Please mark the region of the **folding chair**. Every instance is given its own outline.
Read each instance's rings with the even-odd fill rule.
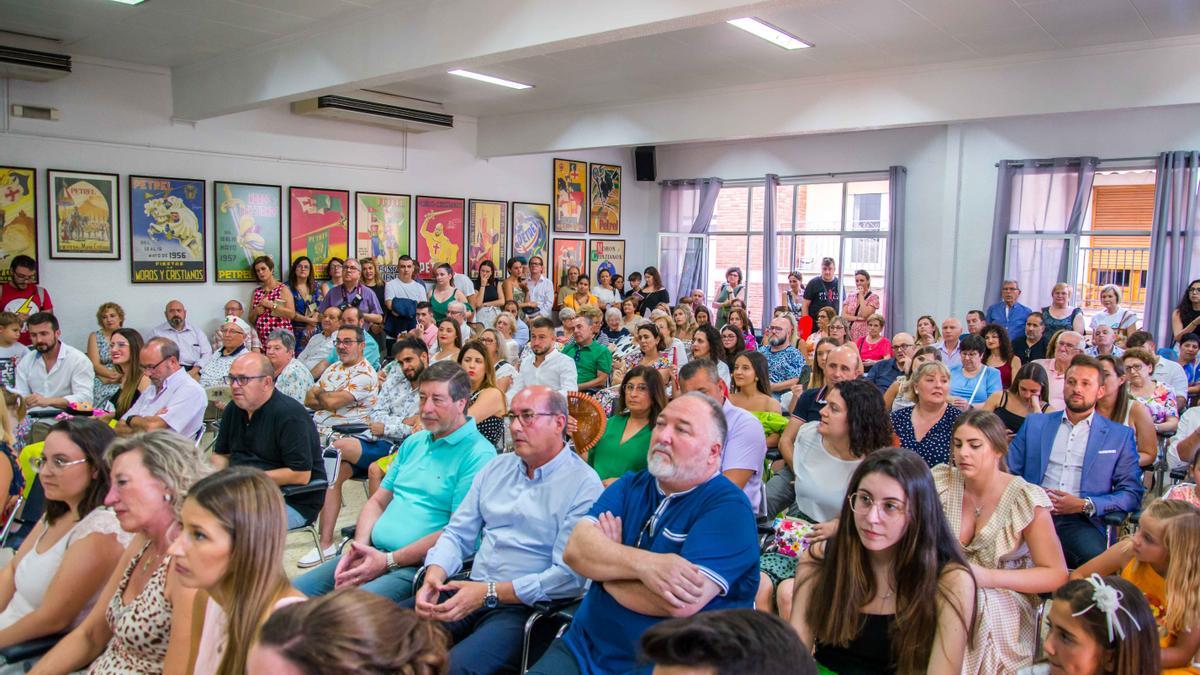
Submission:
[[[0,535],[0,547],[17,549],[32,530],[45,511],[45,496],[39,477],[35,475],[28,493],[9,519]]]
[[[527,620],[524,629],[521,668],[520,672],[523,674],[528,671],[530,665],[538,661],[555,639],[561,638],[573,620],[573,616],[581,604],[582,598],[573,598],[534,604],[534,611]],[[543,621],[551,622],[548,630]],[[541,625],[543,629],[535,634],[535,630]]]
[[[326,479],[317,478],[304,485],[292,485],[284,486],[280,489],[285,498],[296,495],[328,490],[331,483]],[[322,563],[326,562],[326,557],[320,547],[319,534],[316,526],[319,512],[300,526],[289,529],[288,534],[304,531],[309,533],[312,538]],[[323,450],[323,459],[327,476],[331,475],[331,471],[335,472],[340,465],[340,452],[331,445]]]
[[[0,665],[13,665],[42,656],[52,649],[69,631],[63,632],[36,638],[0,649]]]

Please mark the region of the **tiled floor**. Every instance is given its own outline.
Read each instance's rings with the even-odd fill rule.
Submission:
[[[340,541],[340,528],[355,523],[366,500],[363,481],[348,481],[343,487],[343,504],[335,532],[335,544]],[[313,548],[312,537],[306,532],[298,531],[288,534],[284,560],[285,570],[289,577],[293,578],[307,571],[296,566],[297,561]]]

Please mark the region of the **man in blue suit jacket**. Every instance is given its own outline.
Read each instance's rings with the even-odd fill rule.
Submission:
[[[1053,507],[1053,519],[1069,567],[1076,568],[1103,552],[1108,544],[1101,517],[1112,512],[1132,512],[1140,506],[1143,490],[1134,435],[1131,428],[1111,421],[1095,412],[1096,400],[1104,395],[1102,370],[1096,358],[1078,354],[1066,371],[1064,386],[1065,411],[1029,415],[1011,443],[1008,458],[1009,471],[1045,488]]]

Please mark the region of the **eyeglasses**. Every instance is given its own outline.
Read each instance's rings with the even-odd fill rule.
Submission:
[[[28,282],[33,280],[35,276],[34,274],[22,274],[13,272],[12,276],[15,281]]]
[[[335,344],[339,346],[350,346],[355,344],[364,342],[364,340],[356,339],[335,339]]]
[[[629,392],[648,392],[649,388],[646,384],[640,383],[629,383],[624,385],[624,391]]]
[[[161,359],[158,363],[152,365],[148,365],[142,364],[142,370],[147,371],[153,370],[159,367],[163,363],[171,357]]]
[[[1057,346],[1057,349],[1064,349],[1070,351],[1080,351],[1080,346],[1076,344],[1066,343],[1060,341]]]
[[[60,472],[69,467],[87,462],[86,458],[70,461],[66,461],[60,456],[53,457],[53,460],[49,460],[44,456],[39,456],[30,460],[30,464],[36,472],[41,472],[48,467],[52,467],[55,473]]]
[[[915,347],[915,344],[903,343],[893,343],[893,349],[911,349]]]
[[[254,380],[267,378],[266,375],[251,376],[229,375],[222,379],[228,385],[244,386]]]
[[[877,501],[869,494],[862,492],[854,492],[847,496],[852,509],[857,515],[867,515],[878,504],[882,517],[890,520],[902,516],[906,511],[906,504],[900,500],[888,499]]]
[[[546,416],[553,417],[558,415],[555,413],[531,411],[527,410],[519,413],[509,413],[503,416],[506,422],[511,425],[516,421],[520,420],[523,426],[531,425],[538,416]]]

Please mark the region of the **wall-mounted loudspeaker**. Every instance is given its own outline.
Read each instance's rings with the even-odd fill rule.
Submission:
[[[653,181],[656,179],[655,146],[640,146],[635,148],[634,152],[636,181]]]

